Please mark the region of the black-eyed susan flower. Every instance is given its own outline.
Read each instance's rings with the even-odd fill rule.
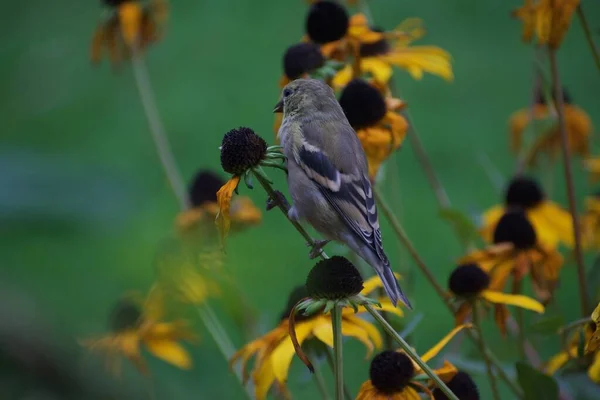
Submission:
[[[532,146],[528,150],[527,163],[534,166],[540,154],[545,154],[552,160],[556,159],[560,153],[561,141],[555,105],[548,105],[542,93],[538,92],[536,96],[536,102],[531,110],[527,108],[520,109],[512,114],[509,120],[510,146],[513,152],[520,153],[527,141],[525,134],[529,125],[534,123],[540,131],[535,137]],[[592,130],[591,120],[585,110],[573,104],[568,92],[563,88],[564,115],[569,147],[569,151],[573,154],[585,157],[589,155],[590,141]]]
[[[369,373],[370,379],[363,383],[355,400],[412,400],[421,399],[419,393],[423,393],[431,399],[437,392],[432,389],[432,384],[424,373],[415,362],[401,351],[385,351],[379,354],[372,360]],[[436,356],[443,348],[460,330],[470,325],[463,325],[453,329],[450,333],[421,357],[424,362],[428,362]],[[444,361],[443,367],[434,370],[435,374],[440,377],[443,382],[447,384],[454,379],[458,371],[450,362]]]
[[[543,243],[538,239],[536,231],[522,210],[507,210],[500,218],[494,229],[492,239],[493,244],[482,250],[475,251],[460,260],[461,263],[475,263],[492,276],[493,286],[497,291],[503,289],[509,277],[513,277],[513,283],[519,283],[525,276],[530,275],[534,291],[539,300],[545,303],[549,301],[557,284],[560,271],[563,265],[564,259],[554,246],[550,246]]]
[[[262,170],[262,166],[270,166],[285,169],[277,160],[286,159],[279,150],[280,146],[267,147],[266,142],[251,129],[246,127],[241,127],[229,131],[224,135],[220,149],[220,159],[223,170],[231,174],[231,178],[217,191],[217,202],[219,209],[216,219],[217,226],[223,241],[227,235],[231,226],[232,196],[243,176],[248,187],[252,187],[252,174],[267,181],[269,180]]]
[[[559,374],[564,371],[575,370],[582,370],[586,371],[589,378],[595,383],[600,384],[600,353],[599,349],[585,352],[584,347],[594,335],[595,327],[592,322],[575,330],[570,334],[565,348],[561,351],[549,359],[545,365],[544,371],[549,375]]]
[[[111,333],[99,338],[85,340],[81,343],[92,351],[99,351],[106,356],[107,364],[112,372],[116,374],[120,374],[120,357],[124,357],[130,360],[140,372],[147,373],[147,366],[141,354],[142,346],[154,356],[176,367],[189,370],[192,366],[192,361],[187,351],[179,342],[183,340],[192,342],[197,339],[196,335],[190,331],[185,320],[164,321],[164,295],[160,288],[153,287],[145,300],[140,301],[139,296],[128,296],[124,298],[115,306],[110,319]]]
[[[393,73],[392,66],[406,70],[415,79],[421,80],[424,73],[429,73],[440,77],[450,82],[454,79],[451,61],[451,54],[437,46],[412,46],[412,42],[424,36],[425,30],[421,20],[416,18],[409,18],[401,23],[397,28],[390,32],[384,32],[379,29],[371,29],[380,34],[379,40],[373,40],[371,36],[367,42],[359,37],[360,47],[359,53],[354,56],[358,58],[357,65],[349,65],[338,73],[331,82],[334,88],[344,87],[352,78],[358,75],[367,74],[374,79],[379,86],[386,86]],[[367,21],[362,14],[358,14],[356,20]]]
[[[560,243],[572,248],[574,244],[574,232],[570,213],[557,204],[548,199],[542,188],[536,180],[527,176],[516,176],[509,183],[504,192],[504,204],[491,207],[483,215],[483,224],[481,231],[483,238],[489,242],[493,242],[494,231],[501,217],[509,210],[522,209],[534,228],[536,236],[541,242],[549,246],[553,246]]]
[[[191,206],[188,210],[182,212],[177,215],[176,222],[177,227],[182,231],[186,231],[195,227],[202,222],[209,222],[212,224],[219,211],[219,207],[217,201],[217,192],[225,183],[223,179],[213,171],[207,170],[199,170],[194,177],[188,189],[188,194]],[[258,224],[262,218],[262,213],[254,204],[251,199],[245,196],[239,196],[232,200],[230,208],[230,216],[234,230]]]
[[[523,23],[522,40],[525,42],[531,42],[535,36],[537,44],[542,45],[547,45],[553,48],[558,48],[570,26],[572,16],[579,4],[579,0],[524,0],[524,5],[512,12],[513,17],[518,19]]]
[[[470,375],[462,371],[458,371],[452,379],[446,383],[450,390],[457,396],[459,400],[480,400],[479,390],[477,386]],[[437,387],[433,392],[433,400],[448,400],[448,397]]]
[[[459,306],[455,314],[455,321],[457,325],[462,325],[473,309],[474,302],[480,302],[486,305],[492,305],[494,308],[494,319],[502,335],[506,333],[506,320],[508,316],[507,304],[540,313],[544,313],[544,306],[537,301],[524,295],[506,294],[502,292],[502,286],[496,281],[492,281],[489,274],[476,264],[461,264],[454,270],[450,276],[448,284],[450,290],[459,304]]]
[[[342,92],[339,102],[349,122],[355,130],[367,157],[370,179],[374,180],[383,162],[396,150],[400,147],[404,140],[408,128],[408,124],[405,118],[396,112],[405,107],[403,102],[390,96],[384,97],[380,91],[362,79],[355,79],[349,83]]]
[[[145,2],[140,0],[104,0],[104,2],[111,10],[107,17],[98,24],[92,40],[90,58],[93,63],[98,63],[107,52],[112,64],[116,65],[125,58],[129,57],[133,51],[142,51],[161,37],[163,28],[166,21],[168,11],[167,0],[150,0]]]
[[[290,336],[290,314],[298,302],[309,295],[305,286],[301,289],[295,290],[288,301],[288,305],[277,327],[259,338],[247,344],[231,357],[231,365],[241,361],[245,382],[249,379],[251,375],[255,387],[257,399],[264,399],[269,390],[274,384],[280,388],[286,384],[289,369],[295,352],[294,345]],[[330,314],[318,313],[307,315],[299,313],[295,316],[294,323],[296,339],[301,346],[313,340],[321,342],[331,347],[333,346],[333,336],[332,323]],[[371,323],[359,317],[364,313],[364,309],[360,309],[356,315],[351,309],[344,309],[342,313],[342,335],[360,340],[365,345],[368,357],[374,349],[379,349],[382,345],[382,338],[377,328]],[[377,277],[373,277],[362,284],[364,287],[360,293],[365,297],[381,286],[381,280]],[[399,316],[403,316],[402,310],[393,306],[387,299],[382,299],[380,303],[383,311]],[[255,358],[254,364],[251,374],[247,371],[246,366],[251,357]],[[344,290],[358,286],[357,282],[349,279]]]

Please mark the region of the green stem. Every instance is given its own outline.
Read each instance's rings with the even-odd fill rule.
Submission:
[[[587,316],[590,312],[588,305],[587,287],[585,267],[582,251],[581,237],[576,204],[575,193],[571,163],[569,143],[564,112],[564,103],[562,85],[559,75],[555,49],[549,49],[549,55],[552,81],[555,92],[555,101],[558,117],[558,124],[561,140],[561,148],[563,159],[563,167],[568,199],[569,209],[571,215],[575,244],[574,252],[577,266],[577,270],[580,302],[582,316]]]
[[[286,204],[281,204],[281,202],[277,202],[277,206],[288,220],[296,229],[300,233],[310,246],[314,248],[316,244],[312,237],[310,235],[302,226],[299,222],[292,219],[288,216],[289,208]],[[276,201],[277,197],[275,191],[269,182],[266,180],[259,174],[254,171],[253,170],[253,174],[266,191],[270,198]],[[329,258],[325,252],[321,248],[320,252],[320,256],[324,259]]]
[[[516,317],[518,328],[518,347],[520,356],[523,361],[526,357],[525,345],[526,341],[525,333],[524,313],[522,308],[518,307],[516,309]],[[513,294],[521,294],[522,290],[522,280],[520,279],[513,278]]]
[[[487,354],[486,347],[481,328],[478,306],[476,299],[472,303],[472,318],[474,327],[478,330],[478,338],[477,343],[481,354],[484,359],[486,365],[486,369],[488,377],[492,391],[493,398],[496,400],[500,400],[500,397],[495,376],[494,376],[492,363]]]
[[[447,397],[448,399],[455,400],[459,400],[458,398],[434,372],[418,355],[412,348],[375,309],[373,309],[371,305],[365,304],[364,306],[367,310],[395,340],[411,359],[415,361],[420,368],[427,374]]]
[[[322,371],[321,371],[317,361],[318,357],[316,352],[314,351],[310,351],[312,358],[315,362],[313,364],[314,371],[312,375],[318,390],[323,400],[330,400],[330,398]]]
[[[334,357],[330,348],[326,345],[324,345],[325,347],[325,351],[328,364],[333,374],[334,370]],[[345,399],[348,400],[354,400],[354,397],[351,393],[348,387],[344,383],[344,389]]]
[[[334,358],[335,393],[335,400],[344,400],[344,389],[343,366],[343,354],[342,331],[342,308],[336,304],[331,311],[331,315],[333,332]]]
[[[585,36],[593,56],[596,66],[600,71],[600,56],[593,40],[592,34],[581,4],[579,4],[577,8],[577,14],[579,18],[581,24],[584,30]]]

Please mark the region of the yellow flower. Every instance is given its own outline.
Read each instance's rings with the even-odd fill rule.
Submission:
[[[198,227],[201,222],[209,222],[212,224],[219,211],[219,204],[217,201],[217,192],[224,185],[224,181],[216,174],[208,170],[200,170],[194,178],[190,186],[188,195],[191,204],[191,208],[178,214],[176,220],[176,226],[182,231],[186,231]],[[239,196],[231,200],[230,209],[230,219],[233,224],[234,230],[240,230],[246,227],[258,224],[262,218],[262,213],[254,204],[250,198],[243,196]]]
[[[182,320],[178,320],[167,322],[163,321],[164,315],[164,300],[162,291],[157,287],[153,287],[145,300],[141,302],[135,297],[126,297],[117,304],[111,316],[111,333],[102,337],[82,341],[83,345],[93,351],[101,351],[106,357],[107,363],[112,373],[120,374],[120,367],[119,356],[127,357],[142,373],[147,374],[147,366],[141,355],[141,347],[144,346],[148,352],[168,363],[182,369],[191,369],[192,361],[186,349],[178,342],[182,340],[194,341],[198,338],[190,331],[186,322]]]
[[[575,366],[586,369],[588,377],[595,383],[600,384],[600,351],[591,351],[586,354],[581,353],[582,344],[581,340],[588,342],[593,335],[594,331],[592,324],[588,324],[582,328],[576,330],[571,334],[566,348],[554,356],[549,359],[545,366],[545,372],[549,375],[554,375],[566,366],[571,361],[576,361]]]
[[[396,112],[406,106],[403,102],[390,96],[384,97],[377,88],[360,79],[355,79],[344,88],[339,101],[349,122],[355,130],[364,150],[368,163],[370,180],[374,180],[383,162],[400,147],[404,140],[408,128],[408,124],[405,118]]]
[[[167,0],[152,0],[144,3],[138,0],[105,0],[106,5],[112,8],[108,18],[100,23],[93,35],[90,57],[93,63],[98,63],[107,51],[113,65],[119,64],[122,59],[128,57],[135,49],[143,50],[162,37],[162,28],[166,21],[168,9]]]
[[[402,351],[384,351],[376,356],[371,362],[370,371],[370,379],[363,383],[355,400],[416,400],[421,399],[419,392],[426,394],[430,398],[434,398],[432,391],[429,387],[414,379],[424,374],[420,367]],[[428,362],[437,355],[446,344],[462,329],[471,325],[462,325],[455,328],[437,344],[421,357],[424,362]],[[435,374],[439,376],[445,383],[450,382],[459,371],[448,361],[444,361],[444,365],[439,369],[434,370]]]
[[[501,292],[502,288],[496,281],[490,279],[490,275],[476,264],[473,263],[469,264],[461,264],[453,271],[449,279],[449,286],[450,290],[456,297],[460,305],[455,314],[455,322],[458,327],[463,323],[471,312],[475,301],[494,306],[494,315],[495,321],[501,333],[506,335],[506,320],[508,316],[508,310],[506,305],[516,306],[539,313],[544,313],[544,306],[535,300],[523,295],[507,294]]]
[[[373,77],[376,83],[381,86],[387,85],[393,73],[392,65],[407,70],[414,79],[420,80],[425,72],[439,76],[448,81],[452,81],[454,77],[452,69],[450,53],[436,46],[411,46],[412,42],[422,37],[425,32],[420,19],[410,18],[401,23],[396,29],[390,32],[379,32],[381,36],[378,40],[365,40],[359,36],[360,47],[357,55],[360,60],[358,67],[361,73],[366,73]],[[335,76],[332,82],[334,88],[344,87],[351,79],[357,75],[357,66],[349,65]],[[362,14],[357,15],[363,18]]]
[[[509,120],[510,144],[512,152],[519,153],[523,148],[523,143],[527,140],[524,136],[529,123],[536,123],[543,128],[528,150],[527,161],[529,165],[535,165],[540,154],[546,154],[553,160],[558,157],[561,147],[561,140],[556,111],[554,106],[549,107],[541,93],[538,93],[536,102],[531,113],[528,108],[519,110],[512,114]],[[585,157],[589,155],[590,140],[592,132],[592,126],[590,118],[584,110],[572,103],[569,94],[563,88],[564,111],[566,130],[570,153]]]
[[[600,302],[594,310],[591,315],[592,320],[595,325],[595,329],[586,344],[585,350],[586,354],[592,352],[598,351],[600,348]]]
[[[558,242],[572,248],[574,244],[574,234],[572,218],[569,212],[547,198],[538,182],[528,176],[517,176],[512,179],[505,191],[504,204],[495,206],[487,210],[483,215],[483,225],[480,232],[487,242],[494,242],[494,233],[499,220],[508,210],[522,209],[535,229],[535,234],[539,242],[549,246],[555,246]]]
[[[242,363],[244,380],[247,381],[250,377],[246,365],[251,357],[255,357],[252,373],[252,379],[255,386],[257,399],[264,399],[270,388],[274,383],[280,387],[285,387],[289,370],[295,351],[289,332],[289,314],[294,305],[306,295],[306,291],[296,290],[288,302],[288,310],[284,312],[282,320],[277,327],[259,338],[247,344],[232,356],[230,361],[232,365],[238,362]],[[330,314],[318,314],[310,317],[296,316],[295,329],[298,342],[302,344],[313,340],[317,340],[331,347],[333,346],[333,334]],[[379,349],[382,345],[382,336],[373,324],[362,319],[350,309],[345,308],[342,313],[342,332],[344,336],[354,337],[363,343],[368,350],[367,358],[374,349]],[[364,282],[364,288],[361,294],[367,295],[382,285],[379,277],[374,277]],[[381,300],[382,310],[400,317],[404,315],[401,310],[393,306],[389,300]],[[364,313],[364,308],[359,313]]]
[[[524,5],[512,12],[512,16],[522,21],[523,27],[522,38],[524,42],[531,42],[534,34],[539,45],[548,45],[552,48],[558,48],[569,28],[572,16],[579,4],[579,0],[525,0]]]
[[[493,286],[498,290],[502,290],[511,275],[513,279],[513,284],[518,284],[528,273],[531,277],[533,288],[539,300],[546,303],[550,300],[558,281],[560,271],[564,262],[562,255],[552,246],[542,243],[537,237],[536,231],[522,210],[509,210],[502,215],[496,225],[492,234],[494,244],[481,251],[476,251],[460,260],[460,263],[476,263],[492,277]]]

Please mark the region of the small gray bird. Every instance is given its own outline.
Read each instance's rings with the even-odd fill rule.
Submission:
[[[394,305],[400,300],[410,308],[410,303],[403,293],[394,275],[383,249],[375,201],[368,175],[367,162],[360,141],[347,119],[331,88],[321,81],[312,79],[299,79],[290,83],[283,89],[281,98],[273,112],[283,112],[283,119],[278,135],[287,159],[288,184],[293,203],[288,215],[295,220],[305,220],[328,239],[319,243],[320,247],[330,240],[342,242],[372,266],[382,281],[387,294]]]

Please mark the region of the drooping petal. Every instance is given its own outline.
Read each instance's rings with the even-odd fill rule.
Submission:
[[[349,316],[344,316],[344,320],[358,327],[364,331],[373,343],[376,349],[381,348],[383,343],[381,335],[378,329],[370,322],[362,319],[354,315],[347,315]]]
[[[458,369],[452,364],[449,361],[445,360],[443,366],[437,369],[434,369],[434,373],[438,376],[445,382],[449,382],[458,373]]]
[[[262,400],[266,399],[266,397],[272,385],[275,380],[275,375],[271,359],[267,358],[259,367],[258,369],[255,369],[252,375],[255,388],[255,394],[257,400]]]
[[[139,46],[138,42],[140,38],[141,26],[143,11],[140,3],[132,1],[127,1],[118,6],[119,21],[123,38],[126,44],[130,47]]]
[[[401,318],[405,315],[404,314],[402,310],[399,306],[394,306],[388,298],[384,298],[379,300],[381,307],[377,310],[384,312],[390,313],[395,315]]]
[[[452,70],[450,54],[441,48],[434,46],[411,46],[393,49],[393,51],[380,57],[385,61],[400,68],[406,69],[415,79],[421,79],[423,72],[427,72],[439,76],[448,81],[452,81],[454,77]]]
[[[190,369],[192,366],[192,361],[188,352],[178,343],[169,339],[161,339],[147,338],[144,343],[148,349],[148,351],[158,358],[181,369]]]
[[[559,353],[554,356],[546,363],[545,370],[546,374],[552,375],[566,364],[570,357],[568,353],[563,351]],[[575,350],[571,352],[574,357],[577,349],[569,349],[571,350]]]
[[[523,295],[519,295],[507,294],[495,291],[485,290],[479,295],[483,298],[491,303],[500,304],[504,304],[516,306],[533,311],[540,313],[544,313],[544,306],[537,301],[529,297]]]
[[[240,176],[234,176],[222,186],[217,193],[217,202],[219,206],[219,213],[217,214],[216,221],[217,227],[219,231],[222,244],[224,244],[226,238],[230,229],[231,220],[230,217],[230,209],[232,196],[240,181]]]
[[[494,319],[499,329],[500,333],[505,337],[507,333],[506,326],[506,321],[508,317],[508,310],[506,306],[502,304],[494,304]]]
[[[587,372],[588,376],[591,380],[597,384],[600,383],[600,352],[597,352],[594,357],[594,359]]]
[[[462,324],[454,328],[443,338],[428,351],[421,357],[424,362],[428,362],[438,354],[452,339],[455,335],[463,329],[466,328],[470,329],[473,326],[470,324]]]
[[[471,305],[468,301],[464,301],[459,307],[455,314],[455,324],[456,326],[460,326],[464,323],[471,311]]]
[[[270,357],[275,377],[279,382],[286,382],[290,365],[295,352],[294,346],[290,337],[286,337],[273,351]],[[316,324],[321,324],[324,318],[317,317],[316,319],[312,319],[296,324],[296,333],[298,341],[300,345],[310,336]]]

